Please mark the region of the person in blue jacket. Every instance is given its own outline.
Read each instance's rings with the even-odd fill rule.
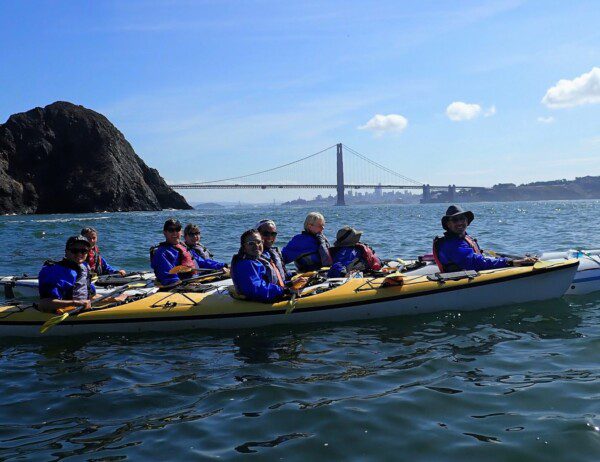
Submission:
[[[443,237],[435,237],[433,245],[433,255],[441,272],[451,272],[465,270],[473,270],[477,271],[515,266],[530,266],[537,262],[536,258],[511,259],[507,258],[496,258],[484,256],[476,240],[467,233],[467,228],[474,219],[474,214],[470,211],[463,211],[461,207],[452,204],[440,221],[445,232]]]
[[[380,271],[382,266],[381,262],[371,247],[360,242],[362,231],[358,231],[350,226],[346,226],[337,231],[335,244],[330,250],[333,261],[327,277],[337,278],[346,276],[351,271]]]
[[[274,221],[269,219],[263,219],[258,222],[255,227],[260,233],[263,243],[263,250],[262,257],[273,265],[274,265],[280,276],[285,281],[289,281],[294,274],[293,272],[288,271],[284,263],[282,254],[278,247],[274,245],[278,234],[276,225]]]
[[[204,245],[200,243],[201,232],[198,226],[190,223],[184,228],[184,244],[194,260],[197,268],[201,269],[224,270],[225,273],[228,274],[227,264],[212,259],[212,254]]]
[[[283,264],[294,262],[299,272],[313,271],[332,264],[332,258],[329,250],[330,245],[323,233],[325,226],[325,220],[322,214],[316,212],[312,212],[307,215],[304,224],[304,231],[300,234],[294,236],[286,246],[282,250]]]
[[[192,271],[196,268],[196,264],[192,256],[184,244],[180,243],[181,231],[182,227],[180,222],[174,218],[170,218],[163,224],[163,233],[165,237],[165,241],[150,249],[151,265],[159,284],[163,286],[169,286],[177,283],[193,275]],[[179,274],[171,274],[170,271],[176,266],[186,266],[190,268],[190,272]]]
[[[232,258],[231,269],[231,275],[236,291],[248,300],[270,303],[280,300],[291,292],[285,285],[274,266],[262,257],[263,243],[260,233],[254,228],[243,233],[240,239],[241,246],[239,252]],[[306,284],[307,278],[298,278],[297,284]]]
[[[82,306],[88,310],[91,306],[91,300],[97,291],[91,281],[91,273],[86,259],[91,246],[88,240],[82,236],[73,236],[68,238],[65,248],[65,256],[62,260],[57,262],[49,261],[45,262],[38,276],[40,301],[38,306],[41,311],[52,312],[59,308],[69,306]]]
[[[81,235],[84,237],[90,242],[91,247],[86,260],[89,266],[91,271],[99,276],[109,274],[118,274],[121,276],[126,276],[126,271],[122,269],[117,269],[111,266],[101,254],[97,244],[98,240],[98,233],[96,229],[91,227],[82,228]]]

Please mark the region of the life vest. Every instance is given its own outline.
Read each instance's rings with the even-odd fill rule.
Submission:
[[[313,234],[303,231],[302,234],[308,236],[314,240],[317,245],[316,249],[309,251],[298,256],[294,261],[299,271],[304,272],[306,271],[317,270],[324,266],[328,266],[332,264],[332,260],[329,242],[325,236],[321,234],[319,237]]]
[[[450,262],[445,265],[442,263],[439,257],[439,247],[442,242],[449,238],[446,232],[443,237],[435,236],[433,243],[433,256],[436,263],[441,272],[454,272],[463,270],[458,265],[453,262]],[[471,247],[476,254],[481,254],[482,252],[478,244],[476,239],[466,234],[462,239]]]
[[[100,252],[98,246],[93,246],[90,250],[86,259],[87,264],[90,268],[91,272],[95,273],[99,275],[101,274],[102,268]]]
[[[186,266],[190,268],[196,268],[196,265],[192,255],[191,254],[184,244],[180,243],[173,245],[169,244],[166,242],[162,242],[157,245],[150,248],[150,260],[152,261],[154,255],[157,249],[160,247],[170,246],[175,248],[178,252],[177,265],[181,265]]]
[[[279,269],[277,267],[274,262],[267,260],[263,258],[258,258],[265,267],[267,271],[268,277],[271,283],[278,285],[283,288],[284,286],[284,279],[280,273]]]
[[[284,283],[276,267],[273,263],[262,257],[256,259],[262,264],[265,269],[265,273],[262,277],[263,281],[269,284],[279,285],[280,287],[284,287]],[[236,281],[237,277],[236,269],[237,263],[241,260],[245,259],[246,257],[238,253],[233,256],[231,264],[231,273],[234,284],[237,287]]]
[[[378,271],[382,267],[380,259],[376,256],[374,251],[369,245],[362,243],[358,243],[351,246],[333,247],[330,249],[334,262],[333,266],[342,265],[344,268],[343,275],[347,271],[353,270],[368,271]],[[344,266],[344,262],[339,262],[335,263],[335,260],[338,253],[342,248],[351,248],[358,251],[358,256]],[[342,271],[339,267],[337,271]]]
[[[199,255],[204,259],[212,259],[213,255],[203,244],[199,243],[194,247],[194,248]]]
[[[362,259],[365,261],[367,270],[375,271],[379,271],[382,267],[380,259],[376,255],[372,248],[366,244],[360,243],[354,244],[359,250],[361,254]]]
[[[106,261],[103,262],[103,258],[100,253],[99,246],[95,246],[91,248],[86,260],[86,262],[90,268],[91,272],[99,276],[104,274],[104,270],[106,266]]]
[[[58,265],[76,271],[77,275],[81,274],[81,269],[79,265],[76,263],[65,258],[59,261],[49,260],[44,261],[43,266],[51,266]],[[90,279],[91,281],[91,277],[90,275]]]
[[[266,260],[270,262],[272,266],[276,269],[282,282],[286,279],[286,273],[285,268],[283,264],[283,259],[281,253],[277,247],[271,247],[263,253],[262,257]],[[269,258],[265,255],[266,253]]]

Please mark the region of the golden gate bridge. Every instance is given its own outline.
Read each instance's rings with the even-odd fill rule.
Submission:
[[[336,205],[345,205],[345,190],[369,189],[392,190],[422,190],[422,203],[430,202],[443,191],[447,202],[453,202],[457,190],[483,190],[488,189],[483,187],[458,185],[431,185],[407,177],[369,158],[342,143],[338,143],[322,150],[293,161],[274,167],[243,175],[215,180],[193,183],[171,184],[170,187],[176,189],[263,189],[335,189],[337,193],[337,200]],[[295,178],[299,178],[299,173],[303,171],[299,166],[304,166],[304,171],[308,171],[313,180],[319,173],[328,175],[331,170],[327,153],[332,152],[335,147],[336,175],[335,182],[330,180],[297,182],[281,180],[283,171],[290,170]],[[345,171],[344,164],[349,158],[360,161],[353,181],[348,181],[348,172]],[[365,174],[368,170],[366,166],[377,173],[368,181],[364,181]],[[326,163],[321,165],[315,163],[315,159],[326,159]],[[253,182],[242,181],[252,177],[256,177]],[[344,158],[345,152],[351,155]],[[276,175],[274,180],[270,175]]]

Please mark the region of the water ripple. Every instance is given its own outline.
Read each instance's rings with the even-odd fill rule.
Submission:
[[[4,392],[0,398],[0,460],[166,460],[184,457],[229,460],[252,456],[268,460],[430,460],[463,461],[465,457],[487,460],[560,460],[597,461],[600,451],[600,368],[596,357],[600,344],[600,295],[463,313],[445,313],[335,325],[280,327],[219,334],[187,332],[159,335],[84,336],[70,339],[0,340],[0,369]],[[33,260],[60,256],[65,236],[78,231],[88,221],[100,230],[102,248],[112,262],[134,270],[147,267],[147,248],[160,238],[161,223],[168,212],[159,213],[82,215],[77,217],[0,217],[0,240],[16,244],[0,248],[0,274],[36,272],[40,262]],[[600,201],[559,201],[543,203],[474,204],[474,231],[485,246],[501,251],[519,252],[600,246],[597,224],[600,218]],[[412,255],[430,250],[431,236],[439,233],[439,217],[445,206],[432,205],[365,208],[325,209],[330,236],[337,227],[350,223],[365,231],[365,239],[384,255]],[[306,208],[290,209],[235,209],[181,212],[180,220],[200,222],[206,242],[220,260],[227,260],[236,249],[240,229],[255,224],[257,216],[273,216],[280,225],[281,242],[297,232]]]

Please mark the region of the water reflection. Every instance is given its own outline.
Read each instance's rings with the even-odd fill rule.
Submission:
[[[233,343],[237,348],[235,355],[236,359],[249,364],[257,364],[284,361],[291,362],[297,360],[303,352],[302,345],[302,339],[293,335],[274,336],[272,330],[266,329],[263,331],[257,331],[244,333],[237,335],[233,338]]]

